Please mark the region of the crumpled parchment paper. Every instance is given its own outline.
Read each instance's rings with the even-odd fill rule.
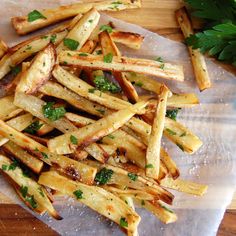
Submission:
[[[200,150],[193,155],[186,155],[173,144],[166,140],[163,142],[170,155],[174,158],[181,171],[181,178],[190,180],[210,185],[207,194],[203,197],[197,197],[175,192],[176,196],[173,207],[178,215],[178,220],[175,224],[166,225],[162,224],[150,213],[141,209],[136,210],[143,217],[139,227],[140,236],[149,235],[172,235],[181,236],[185,235],[192,236],[206,236],[215,235],[222,218],[225,210],[232,198],[236,183],[236,80],[235,76],[226,71],[207,58],[207,64],[211,79],[214,86],[210,89],[201,93],[198,90],[195,82],[193,76],[191,64],[185,45],[167,39],[135,25],[129,24],[102,14],[100,25],[112,21],[117,28],[126,31],[138,32],[146,37],[142,47],[139,51],[129,49],[123,46],[119,45],[124,55],[136,57],[153,58],[161,56],[164,60],[184,65],[186,81],[182,83],[167,81],[167,83],[174,92],[196,92],[200,99],[201,105],[191,108],[181,110],[178,120],[188,127],[202,139],[204,143]],[[86,207],[79,204],[72,199],[66,197],[57,200],[54,204],[64,218],[62,221],[57,221],[47,216],[37,217],[62,235],[123,235],[116,225]],[[18,37],[10,25],[10,17],[27,13],[29,10],[45,8],[57,6],[63,4],[68,4],[74,1],[59,1],[23,0],[19,1],[13,0],[1,0],[0,17],[0,36],[11,45],[23,40],[26,37]],[[18,203],[22,205],[11,188],[1,177],[0,180],[1,187],[0,191]],[[128,11],[123,13],[128,14]]]

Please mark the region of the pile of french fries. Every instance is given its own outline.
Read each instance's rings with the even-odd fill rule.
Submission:
[[[23,202],[34,211],[40,214],[47,213],[58,220],[62,218],[52,205],[55,195],[67,195],[72,197],[118,224],[130,235],[138,235],[137,227],[141,219],[135,210],[135,205],[145,208],[166,224],[177,221],[177,215],[166,206],[172,204],[174,196],[168,189],[172,189],[194,195],[202,195],[207,191],[207,186],[179,179],[180,172],[174,161],[161,145],[163,135],[185,152],[191,154],[197,151],[202,144],[200,139],[182,124],[166,116],[167,110],[175,108],[187,108],[199,104],[196,94],[175,94],[168,87],[149,76],[179,81],[184,81],[183,67],[161,61],[127,57],[121,54],[116,43],[124,44],[136,51],[141,47],[144,37],[135,33],[117,31],[112,24],[108,25],[98,26],[100,15],[98,10],[120,10],[141,7],[140,0],[123,0],[118,2],[110,1],[95,3],[83,3],[40,11],[34,10],[24,17],[15,17],[11,20],[18,34],[25,34],[69,17],[75,17],[71,21],[64,23],[48,33],[31,38],[9,49],[1,40],[0,80],[10,73],[16,76],[5,86],[6,96],[0,99],[0,167],[3,174],[12,185]],[[148,92],[148,95],[138,95],[137,86]]]

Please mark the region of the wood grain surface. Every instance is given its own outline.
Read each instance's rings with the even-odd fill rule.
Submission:
[[[143,5],[142,9],[136,9],[123,12],[106,13],[112,16],[126,21],[132,23],[137,24],[145,28],[169,38],[175,40],[182,41],[183,38],[174,17],[174,11],[182,6],[183,6],[183,1],[177,0],[143,0]],[[29,213],[17,205],[12,202],[2,194],[0,194],[0,235],[3,236],[15,235],[34,236],[51,236],[58,235],[56,232],[49,228],[43,223],[34,217]],[[225,215],[218,231],[218,236],[231,236],[236,235],[236,194]],[[225,65],[221,65],[225,68],[235,73],[236,74],[235,68]],[[194,20],[194,27],[199,28],[199,23]],[[86,1],[91,2],[92,0]]]

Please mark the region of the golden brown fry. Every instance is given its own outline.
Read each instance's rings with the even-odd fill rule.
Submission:
[[[35,181],[34,180],[23,175],[23,171],[17,166],[16,168],[9,170],[9,166],[12,165],[12,161],[8,158],[2,155],[0,155],[0,167],[2,171],[14,181],[17,185],[21,187],[22,190],[20,192],[23,198],[24,197],[27,201],[27,195],[32,197],[30,202],[28,199],[28,203],[29,201],[31,207],[38,212],[43,212],[46,210],[50,215],[56,219],[61,219],[56,210],[55,210],[47,196],[46,191]]]
[[[145,59],[133,58],[113,56],[110,54],[112,61],[109,63],[105,62],[103,56],[97,55],[88,54],[86,57],[79,55],[79,53],[71,51],[64,51],[59,53],[58,57],[60,64],[65,65],[72,66],[87,67],[97,69],[116,71],[123,72],[128,72],[126,71],[134,72],[156,76],[161,78],[175,80],[180,82],[184,81],[183,67],[179,65],[176,65],[168,63],[163,64],[163,63],[157,61]]]
[[[94,143],[90,144],[89,146],[85,147],[85,149],[88,153],[89,154],[97,160],[102,163],[105,163],[109,157],[108,153],[103,149],[101,145]]]
[[[54,166],[62,171],[67,175],[75,179],[83,182],[88,184],[92,184],[94,180],[96,173],[96,169],[79,162],[73,160],[67,157],[49,152],[48,148],[28,137],[22,133],[14,129],[9,126],[4,122],[0,120],[0,134],[13,142],[22,148],[28,151],[39,158],[41,160],[49,165]]]
[[[43,162],[28,153],[20,147],[14,143],[10,141],[9,142],[4,145],[3,144],[3,149],[9,153],[14,156],[27,166],[34,172],[36,173],[40,173],[40,170],[41,172],[43,166]]]
[[[195,195],[201,196],[205,194],[208,188],[208,186],[184,180],[180,179],[178,179],[174,180],[170,178],[166,178],[162,180],[161,181],[161,186],[179,191],[180,192],[182,192]]]
[[[28,21],[28,16],[23,16],[15,17],[11,18],[12,24],[16,31],[19,35],[23,35],[36,30],[55,23],[71,17],[75,16],[80,13],[83,14],[87,12],[91,9],[94,8],[100,11],[108,10],[109,11],[113,11],[137,8],[141,7],[141,0],[132,1],[134,0],[125,0],[119,1],[119,4],[117,4],[112,0],[108,1],[94,2],[88,3],[77,3],[65,6],[61,6],[53,9],[40,10],[40,13],[45,17],[34,21]]]
[[[41,175],[39,179],[39,183],[46,186],[70,196],[75,198],[82,203],[83,203],[92,209],[120,225],[121,218],[123,218],[128,222],[127,227],[123,227],[130,231],[135,231],[139,223],[140,219],[139,215],[123,201],[118,197],[99,187],[95,186],[90,186],[77,182],[68,179],[60,175],[54,171],[49,171],[51,172],[46,172]],[[82,197],[77,196],[77,192],[78,190]]]
[[[126,78],[121,72],[113,72],[114,77],[117,81],[124,92],[124,93],[130,101],[130,102],[135,103],[138,101],[138,95],[135,89],[131,83]],[[114,56],[121,56],[121,54],[115,44],[112,40],[108,32],[106,31],[104,31],[99,34],[99,39],[101,46],[103,54],[103,55],[107,55],[110,53]]]
[[[7,45],[4,41],[0,39],[0,59],[6,54],[8,50],[8,46]]]
[[[211,83],[208,72],[204,56],[202,54],[198,49],[193,49],[192,47],[188,47],[193,67],[196,80],[200,91],[202,91],[211,87]],[[189,37],[190,35],[194,34],[190,19],[189,19],[185,8],[180,8],[182,9],[177,10],[175,14],[178,22],[185,38]]]
[[[53,44],[49,44],[46,48],[39,52],[32,62],[30,66],[26,71],[21,74],[21,77],[19,82],[16,88],[16,92],[20,92],[24,93],[29,94],[35,93],[38,89],[40,87],[48,80],[50,79],[51,73],[55,63],[56,59],[56,52]]]
[[[60,154],[67,154],[72,153],[78,147],[87,147],[90,143],[94,142],[118,129],[126,123],[129,119],[146,106],[147,102],[139,102],[131,107],[125,108],[127,109],[120,110],[112,114],[101,119],[90,125],[81,128],[76,131],[67,133],[59,136],[48,141],[48,147],[52,152]],[[76,142],[71,142],[72,137],[76,138]]]

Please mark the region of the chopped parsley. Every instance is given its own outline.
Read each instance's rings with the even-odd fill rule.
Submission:
[[[48,159],[48,155],[46,153],[42,152],[41,153],[43,157],[43,158]]]
[[[37,208],[37,202],[35,200],[33,195],[29,196],[28,195],[25,199],[31,206],[33,209]]]
[[[93,21],[93,19],[91,19],[87,22],[92,23]]]
[[[38,120],[34,122],[25,129],[24,131],[28,133],[34,135],[32,134],[36,134],[39,129],[44,125],[39,123],[41,122],[39,122]]]
[[[160,57],[159,57],[154,60],[162,63],[165,61]]]
[[[171,135],[176,135],[176,132],[175,132],[168,128],[164,129]]]
[[[32,48],[32,46],[28,45],[27,46],[26,50],[31,50]]]
[[[41,35],[41,39],[48,39],[48,36],[46,35],[42,36]]]
[[[25,199],[28,193],[28,187],[26,186],[21,186],[20,191],[21,194]]]
[[[83,192],[81,190],[77,190],[72,193],[76,196],[77,199],[82,199],[83,197]]]
[[[96,53],[97,55],[101,55],[102,54],[102,50],[97,50]]]
[[[113,54],[112,53],[108,53],[106,56],[105,54],[103,59],[105,63],[111,63],[113,59]]]
[[[8,165],[4,164],[2,164],[2,170],[7,171],[8,169]]]
[[[100,185],[104,185],[104,184],[108,183],[111,178],[113,174],[113,170],[105,168],[103,168],[96,174],[95,179],[96,183]]]
[[[184,132],[179,136],[182,137],[186,136],[186,132]]]
[[[18,165],[18,163],[15,159],[10,165],[3,164],[2,166],[2,170],[7,171],[13,170],[11,171],[15,170]]]
[[[143,85],[144,84],[140,81],[136,82],[135,81],[135,85],[139,87],[142,87]]]
[[[184,148],[181,144],[177,143],[176,144],[183,152],[184,150]]]
[[[160,69],[164,70],[165,64],[163,62],[160,66]]]
[[[132,181],[136,181],[138,177],[136,174],[132,173],[128,173],[128,176]]]
[[[151,164],[147,164],[146,166],[145,164],[145,168],[153,168],[155,167]]]
[[[112,93],[117,93],[121,92],[121,90],[119,86],[114,83],[109,81],[105,76],[101,75],[97,75],[99,76],[96,76],[93,82],[94,82],[96,88],[101,91],[104,92],[104,91],[108,91]]]
[[[45,117],[52,121],[55,121],[59,119],[65,115],[66,111],[64,107],[53,107],[54,103],[55,102],[47,102],[42,108],[44,117]]]
[[[123,227],[128,227],[128,223],[126,219],[127,218],[121,217],[120,220],[120,226]]]
[[[11,72],[14,76],[15,76],[21,72],[21,68],[19,65],[14,67],[10,66]]]
[[[79,42],[73,39],[68,38],[64,38],[66,39],[63,39],[64,46],[65,46],[71,50],[73,51],[77,49],[79,45]]]
[[[51,34],[50,41],[50,42],[54,44],[56,41],[57,35],[53,34],[52,36]]]
[[[145,201],[143,200],[141,200],[141,205],[144,206],[145,205]]]
[[[107,137],[109,137],[111,139],[116,139],[114,138],[116,137],[111,134],[107,135]]]
[[[177,116],[179,109],[174,109],[172,110],[167,110],[166,113],[166,117],[170,118],[171,119],[176,121]]]
[[[70,138],[71,143],[75,145],[79,144],[78,143],[78,140],[75,136],[71,135]]]
[[[88,90],[89,93],[93,93],[97,90],[95,88],[91,88],[89,89]]]
[[[105,114],[105,110],[100,109],[96,109],[96,111],[97,111],[103,115]]]
[[[86,53],[79,53],[79,56],[88,56],[88,54]]]
[[[28,22],[32,22],[37,20],[40,19],[46,19],[46,18],[43,14],[36,10],[34,10],[28,14]]]
[[[175,213],[173,211],[164,205],[160,204],[161,207],[171,213]]]
[[[42,187],[40,187],[38,188],[39,194],[43,197],[45,197],[45,195],[43,191]]]
[[[111,26],[107,25],[103,25],[100,27],[100,31],[107,31],[108,33],[112,33],[113,29]]]

